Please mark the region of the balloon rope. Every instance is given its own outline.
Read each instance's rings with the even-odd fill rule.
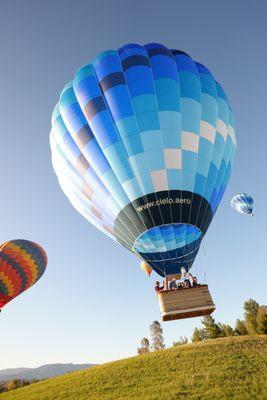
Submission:
[[[202,240],[202,245],[203,251],[204,261],[203,265],[204,263],[203,273],[204,271],[204,282],[206,285],[207,281],[207,276],[208,268],[207,255],[204,244],[204,240]]]

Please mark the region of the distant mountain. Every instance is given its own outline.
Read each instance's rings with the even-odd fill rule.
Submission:
[[[241,336],[227,337],[174,346],[168,349],[112,362],[95,369],[93,374],[90,370],[65,375],[63,379],[57,377],[24,387],[0,395],[1,400],[27,400],[70,399],[74,400],[87,399],[159,399],[163,400],[178,399],[194,400],[198,399],[243,400],[266,400],[266,379],[267,367],[266,363],[267,345],[267,335],[247,336]]]
[[[70,363],[66,364],[50,364],[41,366],[37,368],[22,368],[6,369],[0,370],[0,381],[9,381],[15,379],[23,379],[28,380],[37,379],[41,379],[53,377],[75,371],[89,368],[94,366],[96,364],[75,364]]]

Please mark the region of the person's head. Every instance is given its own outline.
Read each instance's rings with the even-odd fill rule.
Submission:
[[[157,280],[155,283],[155,287],[158,287],[159,286],[159,282]]]
[[[193,277],[193,281],[196,282],[197,282],[197,277]]]

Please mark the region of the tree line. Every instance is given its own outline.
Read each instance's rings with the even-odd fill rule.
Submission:
[[[0,393],[6,392],[12,390],[17,389],[24,386],[27,386],[33,383],[39,382],[41,380],[35,379],[30,380],[22,379],[13,379],[13,380],[6,382],[2,382],[0,385]]]
[[[243,307],[244,309],[244,319],[237,319],[234,327],[228,324],[225,324],[220,322],[216,323],[215,319],[211,316],[205,316],[201,321],[204,328],[195,328],[193,334],[192,338],[192,342],[195,342],[222,337],[248,335],[267,334],[267,307],[262,305],[260,306],[254,299],[249,299],[247,302],[246,300]]]
[[[191,339],[192,342],[196,342],[223,337],[249,335],[267,334],[267,306],[259,305],[254,299],[250,299],[245,302],[243,307],[244,311],[244,315],[243,319],[237,319],[233,328],[231,325],[218,322],[218,324],[212,316],[206,316],[202,318],[201,322],[203,326],[202,328],[195,328]],[[150,327],[151,340],[145,337],[141,341],[141,346],[137,348],[137,354],[145,354],[154,351],[160,350],[165,348],[162,325],[157,321],[153,321]],[[177,341],[172,343],[175,346],[185,344],[189,342],[188,337],[180,337]]]

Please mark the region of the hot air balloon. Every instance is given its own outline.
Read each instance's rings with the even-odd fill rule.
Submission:
[[[45,251],[36,243],[26,240],[19,239],[5,242],[0,247],[0,309],[13,299],[36,283],[44,273],[47,265],[47,257]]]
[[[150,265],[157,274],[168,279],[179,275],[182,267],[191,268],[200,246],[224,193],[231,174],[236,145],[233,114],[224,90],[205,66],[195,61],[187,54],[179,50],[170,49],[160,44],[155,43],[146,45],[128,44],[117,50],[109,50],[102,53],[91,63],[80,68],[71,82],[65,86],[53,113],[50,140],[53,167],[57,175],[60,186],[74,207],[92,224]],[[197,315],[213,312],[214,304],[209,296],[210,309],[190,303]],[[161,311],[164,318],[179,318],[178,311]],[[192,316],[183,312],[182,316]],[[210,296],[206,287],[206,295]]]
[[[238,212],[243,214],[247,214],[251,216],[253,216],[253,198],[249,195],[245,193],[241,193],[236,195],[232,198],[231,203],[232,208]]]
[[[151,266],[147,263],[145,261],[141,261],[141,262],[140,266],[143,271],[150,277],[151,274],[153,270]]]

